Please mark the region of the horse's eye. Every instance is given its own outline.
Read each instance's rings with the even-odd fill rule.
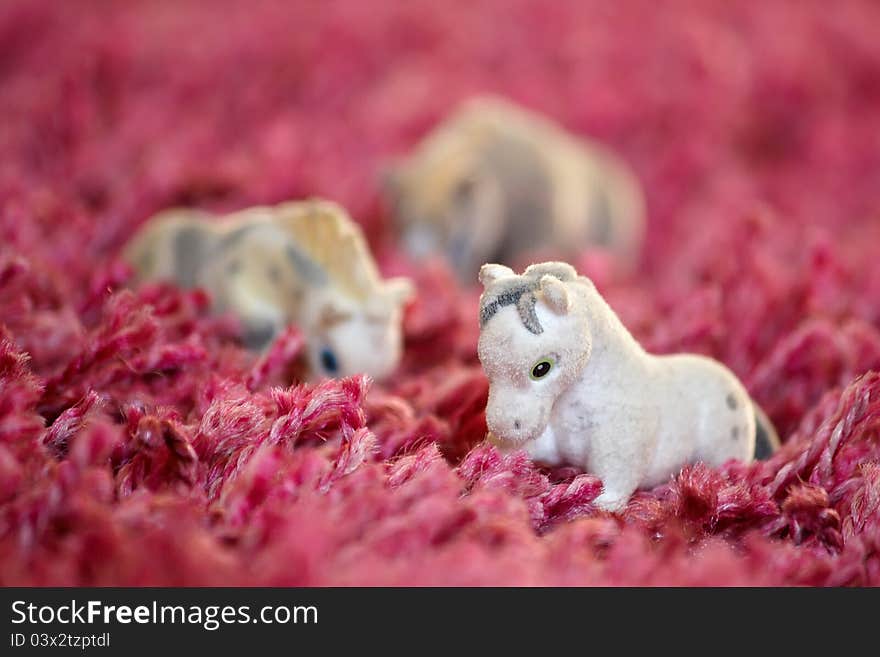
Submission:
[[[320,360],[322,366],[327,373],[333,375],[337,373],[339,368],[337,359],[333,351],[329,348],[324,347],[320,353]]]
[[[550,358],[544,358],[537,362],[532,368],[530,374],[530,378],[533,380],[538,380],[543,378],[549,374],[553,367],[554,363]]]

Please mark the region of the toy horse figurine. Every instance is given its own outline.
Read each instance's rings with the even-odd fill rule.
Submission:
[[[306,338],[306,359],[311,377],[340,377],[362,372],[383,379],[398,365],[402,347],[401,325],[403,305],[413,292],[412,284],[405,278],[382,280],[359,228],[339,205],[324,201],[312,200],[286,203],[271,207],[253,207],[218,219],[197,211],[184,209],[166,210],[147,222],[126,248],[125,257],[133,265],[139,281],[165,279],[184,287],[202,287],[210,293],[214,312],[234,314],[242,323],[244,344],[254,350],[264,350],[287,324],[296,322]]]
[[[461,280],[471,282],[475,270],[488,259],[513,260],[533,250],[545,248],[557,253],[569,253],[572,246],[587,243],[606,249],[622,267],[632,266],[639,258],[644,230],[644,200],[640,182],[625,161],[601,143],[570,134],[552,120],[501,98],[488,96],[468,99],[422,141],[410,155],[388,170],[384,190],[406,249],[417,259],[434,252],[446,255]]]
[[[552,262],[529,266],[521,276],[505,266],[487,263],[479,272],[484,289],[480,305],[479,357],[490,383],[486,416],[488,428],[502,446],[523,448],[533,459],[552,465],[569,464],[579,465],[603,479],[604,491],[594,502],[598,507],[613,511],[622,509],[636,488],[660,485],[687,463],[701,461],[715,467],[730,459],[750,461],[755,454],[757,433],[760,443],[776,443],[775,432],[733,373],[717,361],[696,355],[651,356],[639,345],[586,277],[580,277],[568,263]]]

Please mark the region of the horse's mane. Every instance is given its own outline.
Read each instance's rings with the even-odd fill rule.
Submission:
[[[537,296],[541,278],[547,274],[564,282],[576,280],[577,274],[573,267],[565,263],[557,262],[530,265],[521,275],[501,278],[482,294],[480,304],[480,325],[481,329],[504,306],[515,305],[525,328],[536,335],[542,333],[543,329],[535,311]]]
[[[274,207],[275,216],[279,226],[289,234],[298,251],[326,271],[331,282],[347,295],[354,299],[363,300],[375,295],[381,286],[381,279],[377,268],[370,254],[360,228],[351,220],[345,210],[336,204],[325,201],[312,200],[301,202],[287,202]]]

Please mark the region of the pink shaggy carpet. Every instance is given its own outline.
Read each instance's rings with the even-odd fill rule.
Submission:
[[[880,585],[880,6],[875,2],[672,2],[661,11],[653,0],[612,3],[535,1],[129,2],[22,0],[0,4],[0,583],[7,585],[415,585],[495,584]],[[441,263],[414,268],[397,251],[378,193],[378,174],[459,100],[482,90],[501,93],[615,146],[640,174],[648,197],[651,231],[638,275],[619,277],[601,253],[584,253],[579,262],[642,341],[656,352],[691,350],[720,358],[740,376],[780,429],[785,446],[767,463],[687,467],[667,485],[636,495],[622,516],[603,514],[591,505],[602,484],[587,472],[539,470],[524,457],[481,445],[487,385],[475,355],[477,290],[458,287]],[[221,210],[318,194],[342,202],[363,223],[385,271],[416,276],[420,294],[406,315],[406,362],[384,386],[359,378],[310,386],[292,383],[289,371],[301,345],[294,327],[260,360],[239,348],[235,324],[206,315],[206,297],[164,286],[129,292],[117,252],[139,223],[164,206],[186,203]]]

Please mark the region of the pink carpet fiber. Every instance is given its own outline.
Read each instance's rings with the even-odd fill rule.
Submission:
[[[0,585],[880,585],[880,21],[880,5],[870,1],[730,2],[459,1],[79,1],[23,0],[0,3]],[[638,338],[654,352],[691,351],[712,355],[733,369],[780,429],[784,448],[766,463],[686,467],[666,485],[636,494],[623,515],[602,514],[592,506],[602,482],[575,469],[541,470],[524,458],[482,444],[487,383],[475,356],[478,290],[459,286],[440,262],[416,267],[399,253],[379,192],[382,167],[409,148],[459,100],[486,91],[502,94],[614,146],[635,168],[647,191],[650,228],[642,265],[635,275],[621,276],[601,253],[585,251],[575,264],[593,279]],[[302,340],[294,327],[259,359],[240,348],[234,321],[208,316],[206,296],[161,285],[132,291],[118,251],[142,220],[168,205],[191,204],[219,211],[313,195],[342,202],[365,228],[385,273],[414,275],[420,291],[405,317],[406,356],[398,374],[382,385],[359,378],[302,386],[290,377]]]

